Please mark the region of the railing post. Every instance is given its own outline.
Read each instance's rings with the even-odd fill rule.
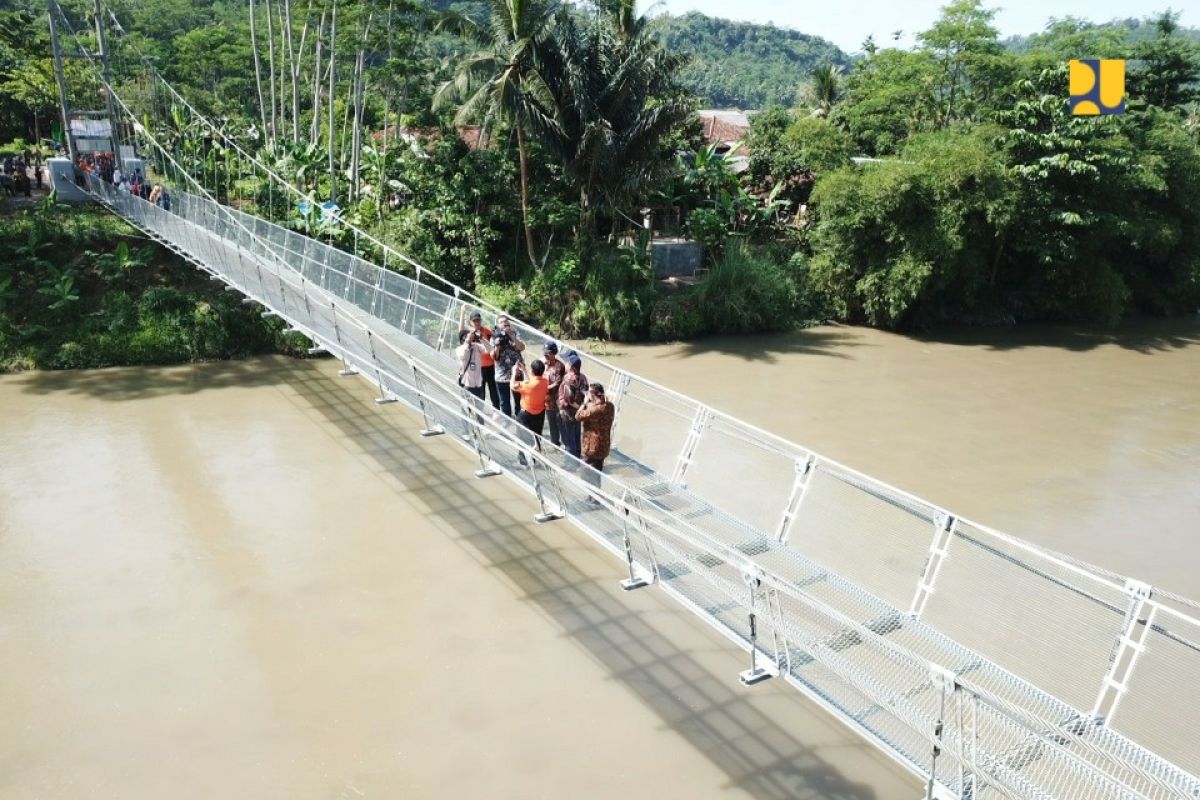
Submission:
[[[942,753],[944,741],[945,722],[947,714],[947,700],[955,697],[960,686],[954,673],[936,664],[930,663],[931,681],[935,689],[939,691],[939,708],[932,734],[932,750],[929,775],[926,790],[926,800],[937,800],[945,795],[937,783],[937,762]]]
[[[546,493],[545,482],[538,477],[539,469],[546,470],[546,466],[540,462],[540,449],[535,456],[536,446],[526,446],[524,450],[525,456],[530,466],[530,472],[534,485],[535,495],[542,510],[534,518],[536,523],[544,523],[563,518],[564,514],[561,492],[555,486],[555,492],[558,503],[558,510],[554,511],[548,506],[545,495]],[[552,480],[554,474],[550,470]]]
[[[627,392],[630,382],[630,374],[618,369],[613,371],[611,385],[605,389],[607,398],[614,406],[614,419],[610,434],[613,440],[617,441],[617,432],[621,417],[621,402]]]
[[[657,582],[661,576],[656,553],[638,496],[626,489],[621,500],[623,541],[629,572],[629,578],[620,582],[621,589],[629,591]],[[638,575],[632,545],[633,538],[630,528],[630,516],[636,517],[634,524],[641,536],[649,562],[648,566],[649,574],[647,578]],[[634,514],[635,509],[638,513]]]
[[[934,592],[935,583],[946,556],[957,526],[957,518],[950,514],[942,513],[934,519],[934,532],[929,550],[908,614],[915,619],[919,619],[923,613],[929,599]]]
[[[340,357],[343,363],[343,369],[339,370],[338,376],[346,377],[358,374],[358,370],[349,363],[346,357],[347,350],[342,340],[338,323],[338,316],[335,302],[331,301],[330,306],[335,332],[335,336],[341,352]]]
[[[477,478],[483,478],[501,475],[502,471],[497,467],[484,441],[484,420],[481,414],[475,408],[472,396],[464,387],[461,391],[461,402],[464,414],[468,422],[469,435],[480,462],[480,469],[474,473]]]
[[[626,490],[619,508],[621,512],[622,524],[623,545],[628,569],[629,577],[618,583],[623,590],[630,591],[647,586],[652,581],[638,575],[635,565],[636,561],[633,554],[632,543],[630,532],[630,522],[631,510],[628,504],[628,490]]]
[[[750,599],[748,615],[751,664],[749,669],[739,673],[739,681],[746,686],[751,686],[772,677],[772,673],[758,664],[756,599],[758,591],[762,584],[762,571],[756,567],[751,567],[743,576],[744,581],[749,589]]]
[[[378,300],[381,293],[385,275],[385,269],[378,272],[377,280],[373,289],[372,298],[369,312],[371,316],[376,316]]]
[[[815,464],[815,457],[810,454],[806,459],[796,459],[794,463],[795,475],[792,488],[779,525],[775,536],[779,542],[785,543],[790,535],[792,527],[799,510],[801,503],[813,476]]]
[[[451,317],[454,307],[458,301],[460,290],[456,285],[454,293],[448,304],[441,323],[435,348],[438,352],[442,352],[447,336],[447,329],[451,322]]]
[[[692,462],[696,448],[704,432],[708,425],[711,413],[707,407],[700,405],[697,409],[681,451],[677,459],[671,479],[671,483],[681,486],[686,486],[686,474]]]
[[[367,336],[371,356],[375,367],[377,383],[379,387],[380,396],[375,399],[376,404],[382,405],[397,402],[397,398],[388,394],[383,380],[381,370],[375,348],[373,333],[368,329]]]
[[[406,330],[410,319],[415,319],[415,313],[414,313],[417,295],[419,287],[419,280],[414,280],[411,284],[409,292],[409,296],[403,308],[400,323],[398,328],[401,333],[411,335],[410,331]]]
[[[439,424],[431,424],[429,414],[426,406],[425,397],[419,385],[420,375],[420,371],[415,361],[411,361],[410,363],[414,376],[414,388],[416,392],[425,427],[420,431],[420,435],[424,437],[430,437],[444,434],[446,430]]]
[[[1121,699],[1127,691],[1130,677],[1138,660],[1146,648],[1146,640],[1153,626],[1153,620],[1159,605],[1150,602],[1154,591],[1148,584],[1128,579],[1124,589],[1131,598],[1120,636],[1114,646],[1108,668],[1092,711],[1093,719],[1104,726],[1109,724]]]

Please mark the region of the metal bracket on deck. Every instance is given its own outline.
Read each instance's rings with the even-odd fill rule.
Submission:
[[[777,531],[776,537],[779,542],[783,543],[787,541],[804,496],[811,481],[816,461],[815,456],[810,454],[804,459],[796,459],[794,463],[796,473],[790,495]]]
[[[306,352],[310,355],[319,355],[328,353],[328,350],[323,346],[319,344],[314,344],[314,346],[308,348]]]
[[[547,468],[540,460],[541,449],[539,439],[531,433],[526,433],[533,439],[532,444],[524,444],[520,447],[519,456],[521,466],[529,469],[535,495],[541,510],[534,518],[536,523],[544,523],[564,517],[562,498],[560,494],[559,499],[558,511],[552,511],[546,500],[546,492],[544,482],[539,476],[539,472]]]
[[[700,405],[697,409],[683,446],[679,455],[672,475],[671,482],[680,486],[685,486],[686,473],[690,467],[695,451],[711,417],[711,412],[707,407]]]
[[[240,302],[244,305],[257,305],[258,301],[250,297],[243,297]]]
[[[339,370],[338,375],[342,377],[346,377],[360,374],[359,370],[355,367],[351,365],[343,358],[343,369]]]

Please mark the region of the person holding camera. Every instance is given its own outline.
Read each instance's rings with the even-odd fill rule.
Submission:
[[[501,412],[508,416],[513,417],[513,401],[511,391],[513,368],[522,361],[522,353],[526,346],[512,326],[508,316],[502,314],[497,319],[497,325],[492,334],[492,354],[495,364],[495,375]]]
[[[484,383],[482,371],[482,360],[485,355],[489,355],[491,350],[490,343],[485,342],[477,331],[462,329],[459,333],[459,345],[455,351],[459,365],[458,384],[480,400],[484,400]]]
[[[545,376],[545,364],[540,360],[534,360],[530,366],[531,375],[527,377],[523,364],[518,363],[514,369],[512,391],[521,398],[521,409],[517,416],[518,422],[538,437],[542,436],[547,405],[548,381]],[[535,438],[533,444],[541,451],[540,438]],[[525,465],[524,453],[520,453],[520,464]]]
[[[470,314],[470,330],[479,337],[479,341],[488,346],[488,352],[480,357],[483,385],[490,396],[491,404],[496,409],[500,409],[500,398],[495,375],[495,365],[491,352],[492,330],[484,325],[482,319],[482,314],[477,310]],[[460,314],[460,328],[465,327],[463,318],[467,307],[464,305]]]

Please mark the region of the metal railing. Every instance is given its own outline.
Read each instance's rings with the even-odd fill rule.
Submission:
[[[1200,632],[1186,600],[1156,597],[1148,588],[1000,534],[589,356],[584,372],[607,385],[619,412],[610,471],[588,483],[586,468],[455,386],[451,350],[463,310],[487,305],[425,273],[410,278],[176,187],[171,213],[94,180],[89,189],[115,212],[282,318],[377,385],[381,401],[399,400],[421,413],[427,433],[445,432],[477,455],[482,475],[504,473],[535,494],[544,519],[565,515],[627,561],[630,586],[655,582],[753,655],[747,681],[776,673],[806,692],[934,786],[940,797],[1197,797],[1200,792],[1187,708],[1200,661]],[[518,323],[522,337],[537,341],[541,333]]]

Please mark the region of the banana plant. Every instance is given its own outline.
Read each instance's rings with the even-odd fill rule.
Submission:
[[[75,285],[75,276],[71,270],[62,270],[52,276],[48,282],[38,289],[39,294],[53,298],[49,308],[53,310],[61,310],[78,301],[80,297]]]

